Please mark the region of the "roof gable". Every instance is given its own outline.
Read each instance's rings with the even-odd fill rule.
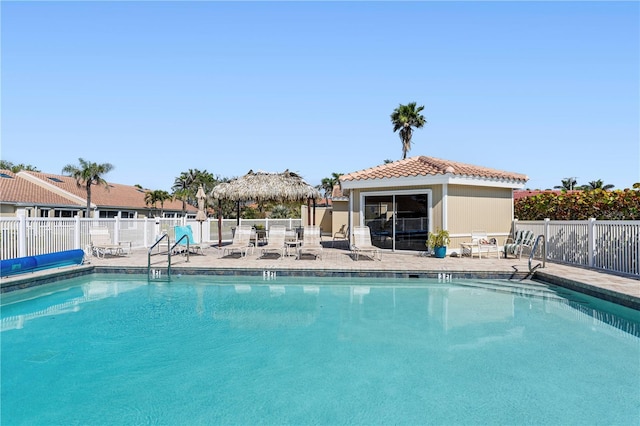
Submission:
[[[350,183],[368,181],[419,178],[425,183],[447,183],[440,178],[445,177],[454,178],[450,183],[463,183],[456,182],[455,178],[463,178],[470,182],[474,180],[482,181],[489,186],[490,181],[514,183],[514,187],[525,184],[528,179],[527,175],[447,160],[424,156],[417,156],[342,175],[340,179],[343,186],[350,187]]]
[[[1,199],[3,203],[25,204],[44,206],[70,206],[74,207],[83,206],[83,203],[79,200],[74,200],[51,191],[42,186],[20,176],[8,170],[0,170],[0,189]]]
[[[41,205],[61,205],[86,206],[86,189],[78,185],[73,177],[40,172],[24,171],[14,174],[9,171],[0,171],[14,179],[0,178],[1,197],[3,202],[11,202],[34,203]],[[108,183],[108,189],[101,185],[91,185],[91,202],[99,208],[110,208],[147,209],[150,207],[144,201],[146,190],[133,186],[112,183]],[[182,211],[182,200],[168,200],[164,202],[163,210]],[[187,212],[195,213],[197,208],[187,204],[186,208]],[[45,203],[38,200],[51,200]]]

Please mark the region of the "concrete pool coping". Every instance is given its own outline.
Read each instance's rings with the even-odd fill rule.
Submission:
[[[527,259],[479,258],[462,258],[448,257],[443,259],[421,256],[415,253],[393,253],[383,252],[381,261],[361,257],[358,261],[353,260],[347,249],[324,247],[322,259],[307,258],[298,260],[294,257],[274,258],[260,258],[257,251],[242,258],[232,256],[220,257],[221,251],[217,247],[211,246],[204,249],[204,254],[192,254],[188,257],[181,255],[171,256],[172,273],[199,275],[261,275],[266,271],[276,271],[279,276],[372,276],[418,278],[437,278],[445,274],[455,278],[469,278],[521,280],[526,278],[567,288],[638,310],[640,310],[640,278],[619,276],[591,269],[549,262],[542,268],[537,268],[531,275]],[[1,293],[92,273],[125,273],[146,274],[149,258],[147,249],[137,249],[124,256],[108,256],[104,258],[88,257],[82,266],[57,268],[2,278],[0,285]],[[151,268],[161,269],[167,267],[167,255],[155,253],[151,257]],[[533,260],[532,265],[538,265],[541,261]]]

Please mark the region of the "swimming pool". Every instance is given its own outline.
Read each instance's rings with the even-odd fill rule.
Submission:
[[[640,417],[640,328],[638,312],[556,287],[532,283],[480,280],[342,279],[183,276],[169,283],[148,283],[145,276],[98,274],[2,295],[1,374],[2,424],[333,424],[638,424]]]

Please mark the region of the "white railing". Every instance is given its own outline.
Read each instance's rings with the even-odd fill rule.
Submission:
[[[178,218],[157,218],[129,219],[113,218],[109,219],[61,218],[30,218],[19,216],[0,218],[0,259],[8,259],[45,254],[64,250],[81,249],[87,251],[90,244],[89,230],[93,227],[107,227],[114,243],[124,242],[130,243],[132,248],[148,248],[164,233],[169,233],[173,239],[173,227],[179,225],[191,225],[194,237],[198,242],[209,243],[219,242],[218,219],[208,219],[201,223],[192,219]],[[267,230],[273,224],[284,225],[291,229],[301,226],[302,219],[258,219],[252,220],[240,219],[240,224],[261,225]],[[237,219],[223,219],[222,224],[222,240],[227,241],[232,239],[233,231],[237,224]]]
[[[543,221],[514,221],[512,230],[525,229],[533,231],[535,235],[544,235],[547,251],[547,260],[599,269],[605,271],[640,276],[640,221],[599,221],[594,219],[575,221],[553,221],[547,219]]]
[[[196,241],[215,244],[218,240],[218,219],[208,219],[203,223],[182,218],[106,219],[62,218],[30,218],[20,217],[0,218],[0,259],[7,259],[44,254],[73,249],[87,249],[90,243],[89,228],[97,226],[107,227],[115,242],[130,242],[132,248],[149,248],[162,233],[172,233],[175,225],[191,225]],[[544,235],[547,249],[547,260],[599,269],[605,271],[640,276],[640,221],[599,221],[592,219],[581,221],[514,221],[512,229],[530,229],[537,235]],[[293,230],[302,225],[302,219],[240,219],[240,224],[262,225],[267,229],[273,224],[284,225]],[[237,219],[223,219],[222,224],[222,241],[230,241],[237,223]]]

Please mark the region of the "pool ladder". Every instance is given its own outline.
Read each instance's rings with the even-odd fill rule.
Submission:
[[[148,267],[147,269],[148,281],[155,280],[155,281],[162,280],[171,281],[171,252],[173,248],[170,246],[170,242],[168,234],[162,234],[158,240],[148,249]],[[168,263],[166,271],[166,279],[162,273],[162,268],[156,269],[151,269],[151,258],[153,249],[157,247],[165,238],[167,241],[167,261]]]

